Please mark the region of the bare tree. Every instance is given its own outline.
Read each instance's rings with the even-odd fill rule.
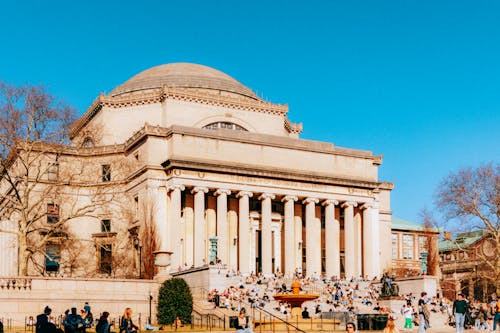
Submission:
[[[459,226],[461,230],[484,230],[486,234],[481,250],[475,252],[475,258],[480,268],[480,277],[496,287],[497,291],[500,292],[500,222],[499,218],[500,212],[500,164],[490,163],[476,168],[465,168],[449,175],[441,182],[437,195],[437,206],[443,209],[448,225]]]
[[[101,165],[95,162],[83,161],[74,158],[77,149],[69,145],[68,133],[76,115],[75,110],[51,97],[42,86],[14,87],[0,82],[0,231],[17,235],[18,253],[18,275],[28,275],[29,263],[40,270],[47,255],[46,246],[56,238],[67,238],[71,236],[65,227],[71,221],[86,217],[93,217],[98,220],[103,213],[110,210],[112,205],[118,205],[120,180],[107,181],[105,185],[100,181],[98,169]],[[17,225],[14,231],[3,226],[13,222]]]
[[[438,226],[438,224],[434,218],[432,214],[428,209],[425,208],[420,211],[419,215],[423,222],[424,230],[428,232],[427,237],[427,245],[428,249],[427,260],[427,273],[430,275],[439,276],[439,261],[438,236],[434,232]]]
[[[154,252],[159,249],[159,237],[154,220],[154,211],[155,207],[154,203],[144,203],[142,208],[141,217],[141,228],[142,252],[143,278],[148,279],[153,279],[156,273],[155,258]]]

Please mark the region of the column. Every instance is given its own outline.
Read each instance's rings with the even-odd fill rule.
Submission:
[[[380,228],[379,213],[379,208],[380,206],[378,202],[374,202],[371,211],[372,220],[373,236],[372,247],[377,255],[375,256],[373,266],[373,271],[374,277],[379,277],[382,275],[381,252]]]
[[[355,248],[356,246],[355,253],[355,276],[361,276],[363,273],[362,266],[362,217],[361,212],[357,212],[354,216],[354,224],[355,232],[354,230],[355,238]]]
[[[151,199],[156,201],[154,205],[155,212],[154,217],[154,221],[157,231],[159,242],[158,250],[162,252],[167,252],[170,247],[170,242],[168,237],[167,210],[167,188],[164,186],[159,186],[156,194]],[[148,209],[151,207],[146,204],[143,209]],[[147,216],[148,212],[143,212],[143,216]]]
[[[171,270],[176,271],[181,264],[181,260],[180,256],[181,252],[180,245],[180,240],[179,233],[180,235],[181,215],[181,192],[185,189],[184,185],[172,185],[167,188],[170,192],[170,250],[172,253],[170,259]]]
[[[278,268],[281,272],[283,272],[283,268],[281,264],[281,224],[282,223],[278,222],[274,224],[274,243],[273,241],[274,246],[273,253],[274,253],[275,271],[275,273]]]
[[[295,271],[296,261],[296,248],[297,246],[295,241],[294,210],[294,203],[299,199],[295,196],[288,195],[283,197],[281,201],[284,202],[284,239],[285,243],[284,254],[284,267],[281,268],[285,275],[286,276],[293,276]]]
[[[204,243],[204,236],[205,214],[205,195],[208,191],[208,188],[204,187],[194,187],[192,191],[190,192],[194,194],[194,252],[194,256],[193,260],[194,264],[194,267],[201,267],[204,263],[205,255],[205,251],[204,246],[200,245]]]
[[[355,243],[354,220],[354,208],[358,204],[355,202],[344,202],[341,207],[344,208],[344,247],[345,269],[345,277],[348,279],[352,278],[355,274]]]
[[[320,201],[316,198],[306,198],[303,202],[306,206],[305,212],[306,226],[306,275],[310,277],[314,275],[319,277],[321,273],[321,223],[316,219],[315,210],[315,204]]]
[[[249,207],[249,198],[253,196],[252,192],[245,191],[241,191],[237,194],[237,198],[239,198],[239,209],[238,216],[239,220],[238,233],[238,242],[239,264],[238,266],[241,273],[250,273],[250,239]]]
[[[262,211],[261,212],[261,233],[262,273],[265,274],[272,274],[272,236],[271,232],[272,212],[272,207],[271,200],[275,198],[275,194],[264,193],[259,196],[259,200],[261,200]]]
[[[227,189],[219,189],[214,193],[217,197],[217,227],[218,249],[218,257],[221,261],[222,264],[229,264],[228,250],[230,245],[229,244],[229,228],[227,218],[227,196],[232,192]]]
[[[331,278],[333,275],[340,279],[340,226],[339,222],[335,217],[335,205],[339,205],[337,200],[325,200],[322,204],[325,208],[325,236],[326,258],[326,267],[325,269],[327,278]]]
[[[364,275],[371,279],[373,278],[373,261],[374,257],[378,255],[378,249],[373,253],[373,223],[371,215],[372,204],[366,203],[361,206],[361,208],[363,211],[363,269]]]

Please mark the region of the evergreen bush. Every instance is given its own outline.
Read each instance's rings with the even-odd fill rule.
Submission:
[[[159,292],[157,313],[158,323],[163,324],[172,324],[177,315],[182,322],[183,323],[191,323],[191,315],[193,307],[193,298],[189,287],[185,280],[178,278],[174,278],[164,282],[160,288]]]

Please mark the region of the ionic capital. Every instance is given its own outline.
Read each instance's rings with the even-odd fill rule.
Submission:
[[[268,198],[272,200],[275,199],[275,195],[271,193],[262,193],[258,198],[259,200],[263,200],[268,199]]]
[[[365,210],[374,208],[374,204],[371,202],[365,202],[367,203],[362,203],[362,205],[360,207],[361,210]]]
[[[208,192],[208,188],[206,187],[197,186],[195,187],[191,190],[192,195],[193,194],[195,194],[201,191],[201,192],[206,193]]]
[[[322,202],[322,206],[328,206],[332,205],[334,206],[339,204],[339,202],[337,200],[333,199],[328,199]]]
[[[303,204],[307,204],[312,203],[316,204],[320,201],[319,200],[318,198],[311,197],[307,197],[309,198],[305,198],[302,202]]]
[[[348,201],[344,202],[341,206],[342,208],[351,207],[357,207],[358,205],[358,203],[353,201]]]
[[[231,194],[231,190],[227,189],[218,189],[213,193],[217,196],[221,195],[222,194],[229,195]]]
[[[185,190],[185,186],[181,184],[172,184],[168,186],[167,189],[168,192],[176,190],[184,191]]]
[[[298,201],[298,197],[296,196],[291,195],[288,195],[284,196],[281,200],[281,202],[296,201]]]
[[[253,193],[249,191],[241,191],[237,193],[236,197],[238,198],[245,197],[245,196],[249,198],[253,197]]]

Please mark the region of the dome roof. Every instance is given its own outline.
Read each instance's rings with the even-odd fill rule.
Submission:
[[[226,74],[213,68],[197,64],[187,63],[172,63],[158,66],[148,69],[134,76],[110,92],[110,96],[115,96],[136,91],[150,89],[160,88],[164,86],[171,87],[201,88],[225,91],[253,98],[258,99],[257,95],[252,91],[233,78]]]

